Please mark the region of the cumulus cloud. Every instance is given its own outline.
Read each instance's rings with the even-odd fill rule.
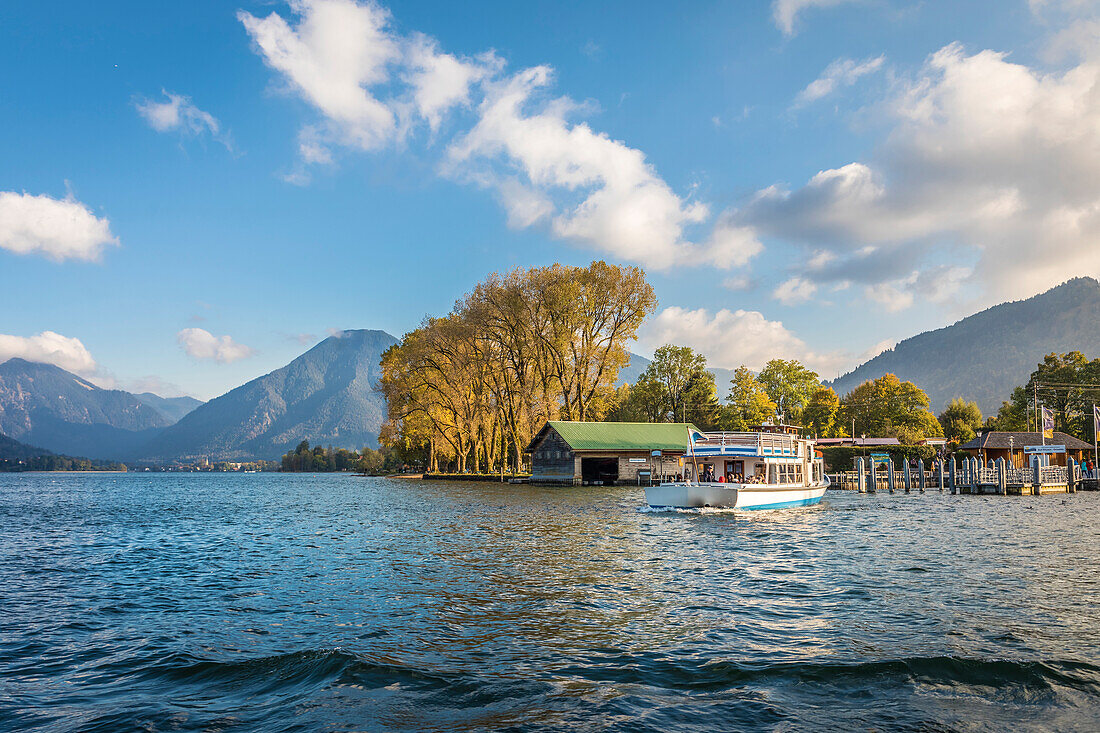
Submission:
[[[686,230],[708,220],[708,206],[677,194],[646,159],[643,152],[575,120],[586,108],[566,98],[547,95],[554,73],[545,65],[505,74],[503,62],[490,51],[470,59],[446,53],[434,39],[417,33],[405,37],[392,30],[390,12],[378,5],[347,0],[295,0],[292,23],[275,12],[262,19],[243,11],[237,14],[266,63],[281,74],[290,88],[317,109],[322,118],[299,133],[299,167],[282,177],[289,182],[302,185],[310,181],[306,166],[333,163],[335,147],[369,150],[407,141],[421,125],[433,135],[441,131],[445,116],[453,110],[472,108],[477,122],[449,138],[440,172],[453,179],[473,183],[492,191],[505,209],[509,227],[547,226],[557,238],[658,269],[686,260],[726,268],[742,264],[762,250],[753,228],[721,221],[696,244]]]
[[[880,56],[859,61],[845,58],[835,60],[827,67],[819,77],[804,88],[795,98],[794,107],[804,106],[821,99],[831,94],[839,88],[852,86],[862,77],[875,72],[882,68],[885,61],[885,56]]]
[[[56,261],[68,259],[98,260],[105,246],[118,245],[118,239],[111,233],[108,219],[94,216],[89,208],[71,196],[64,199],[56,199],[46,195],[35,195],[8,191],[0,193],[0,247],[18,254],[41,254]]]
[[[12,358],[21,358],[28,361],[52,364],[79,375],[92,376],[97,372],[97,365],[91,354],[79,339],[67,337],[52,331],[44,331],[36,335],[29,337],[0,334],[0,364]]]
[[[799,277],[792,277],[776,287],[772,294],[773,298],[785,305],[795,305],[809,301],[816,293],[817,287],[812,281]]]
[[[848,356],[838,353],[816,353],[779,321],[771,321],[758,311],[723,309],[713,313],[703,308],[691,310],[673,306],[665,308],[643,327],[639,335],[639,343],[650,349],[668,342],[691,347],[706,355],[711,366],[735,368],[743,364],[754,370],[760,370],[767,361],[775,358],[796,359],[824,374],[830,374],[851,361]]]
[[[228,149],[232,149],[231,141],[227,133],[223,133],[220,123],[214,116],[194,105],[189,97],[161,90],[166,101],[159,102],[148,99],[142,99],[136,103],[137,110],[153,129],[159,132],[175,132],[192,136],[208,134]]]
[[[824,8],[831,7],[854,1],[855,0],[774,0],[772,5],[773,19],[777,27],[787,36],[793,35],[796,18],[801,11],[811,8]]]
[[[555,235],[658,269],[687,258],[724,267],[742,264],[761,249],[751,228],[721,223],[704,245],[691,244],[683,234],[686,226],[703,221],[708,215],[707,206],[682,199],[657,174],[641,152],[582,123],[571,124],[566,117],[577,110],[576,104],[559,98],[539,104],[534,95],[552,81],[551,69],[542,66],[524,70],[491,85],[480,107],[477,125],[449,145],[446,169],[448,174],[497,188],[514,226],[525,226],[547,218]]]
[[[885,101],[894,125],[871,162],[855,162],[818,173],[794,191],[778,185],[759,191],[733,218],[761,233],[805,246],[818,262],[817,282],[852,281],[864,285],[865,295],[894,311],[919,301],[952,302],[966,282],[968,297],[985,292],[985,298],[1025,297],[1062,282],[1068,273],[1099,274],[1100,264],[1100,118],[1100,55],[1094,52],[1067,69],[1051,73],[1009,62],[1004,54],[988,50],[972,53],[953,43],[932,55],[922,69]]]
[[[237,343],[228,335],[218,337],[203,329],[191,327],[181,330],[177,335],[177,341],[186,353],[195,359],[212,360],[221,363],[230,363],[251,356],[253,351],[250,347]]]

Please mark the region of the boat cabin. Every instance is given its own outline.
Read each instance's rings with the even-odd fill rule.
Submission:
[[[713,482],[739,484],[773,484],[777,485],[815,483],[822,480],[824,473],[823,460],[813,452],[813,440],[800,438],[798,426],[766,424],[758,427],[755,432],[716,432],[704,433],[694,441],[685,457],[684,480],[707,483]]]

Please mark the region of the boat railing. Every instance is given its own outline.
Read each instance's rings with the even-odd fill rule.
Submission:
[[[797,437],[785,434],[736,432],[705,432],[703,439],[694,441],[696,447],[752,447],[757,449],[761,455],[770,454],[797,455]]]

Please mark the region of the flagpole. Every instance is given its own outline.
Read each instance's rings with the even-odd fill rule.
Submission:
[[[1097,404],[1093,401],[1092,406],[1092,478],[1096,479],[1100,478],[1100,473],[1096,473],[1100,468],[1100,439],[1097,435],[1100,431],[1100,411],[1097,411]]]

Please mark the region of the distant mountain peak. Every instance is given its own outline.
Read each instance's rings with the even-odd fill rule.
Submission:
[[[385,415],[384,399],[376,389],[381,353],[399,340],[384,331],[368,329],[348,329],[327,337],[287,365],[255,379],[195,409],[152,441],[144,453],[147,459],[159,461],[208,457],[215,460],[274,459],[303,440],[352,448],[377,444],[377,435]]]
[[[953,324],[908,338],[828,384],[842,396],[864,381],[892,372],[904,380],[912,381],[928,393],[933,410],[938,412],[954,397],[976,400],[985,415],[993,414],[1016,386],[1024,384],[1046,353],[1079,350],[1092,357],[1100,354],[1100,281],[1090,277],[1075,277],[1045,292],[1026,299],[1002,303],[961,319]]]

